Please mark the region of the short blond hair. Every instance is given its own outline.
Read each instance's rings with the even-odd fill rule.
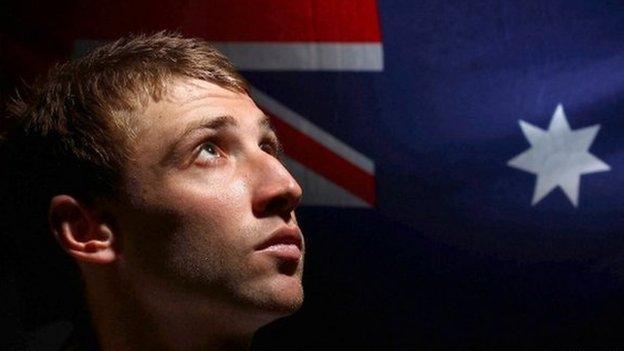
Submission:
[[[114,196],[118,190],[120,175],[128,153],[126,147],[133,123],[128,118],[150,99],[157,101],[166,93],[167,87],[175,78],[196,78],[214,83],[226,89],[241,93],[250,93],[246,81],[238,74],[229,60],[203,39],[185,38],[178,34],[169,32],[159,32],[151,35],[131,35],[99,47],[82,57],[54,67],[45,78],[38,81],[23,94],[9,104],[7,118],[4,122],[2,168],[10,167],[19,177],[12,179],[15,186],[33,191],[40,185],[45,185],[48,195],[67,193],[88,200],[93,198]]]

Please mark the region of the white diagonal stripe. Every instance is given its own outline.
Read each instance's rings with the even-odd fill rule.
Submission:
[[[350,162],[371,174],[375,174],[375,166],[373,161],[336,138],[313,124],[303,117],[252,86],[252,95],[255,101],[262,107],[267,109],[278,118],[297,130],[302,133],[308,136]]]
[[[349,208],[371,208],[372,206],[343,188],[309,168],[299,163],[294,159],[284,156],[283,160],[287,168],[293,176],[301,185],[303,189],[303,195],[301,204],[304,206],[327,206]]]

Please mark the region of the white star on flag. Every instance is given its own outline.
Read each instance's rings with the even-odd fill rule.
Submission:
[[[507,165],[537,175],[536,183],[532,201],[532,205],[536,204],[559,186],[573,205],[578,207],[578,200],[581,175],[598,172],[609,171],[610,166],[593,155],[588,151],[592,144],[600,128],[600,124],[576,130],[571,130],[561,104],[559,104],[554,113],[547,131],[521,120],[519,122],[521,129],[531,146],[532,147],[508,161]]]

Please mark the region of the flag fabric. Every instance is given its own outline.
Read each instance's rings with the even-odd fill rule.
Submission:
[[[3,51],[5,72],[26,72],[45,67],[54,59],[77,55],[102,42],[130,32],[170,29],[207,39],[224,51],[251,82],[256,103],[270,116],[285,145],[286,164],[302,184],[305,195],[299,214],[310,245],[306,278],[308,299],[302,311],[287,322],[270,327],[259,336],[257,348],[286,349],[289,342],[298,341],[306,350],[356,346],[365,349],[506,349],[606,348],[624,344],[624,265],[624,4],[618,1],[562,0],[540,1],[397,1],[281,0],[189,1],[182,3],[169,0],[153,4],[145,1],[55,4],[28,17],[31,21],[7,20]]]

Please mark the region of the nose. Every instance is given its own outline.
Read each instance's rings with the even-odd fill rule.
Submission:
[[[254,180],[254,184],[252,204],[252,211],[256,217],[280,216],[286,221],[291,220],[292,212],[299,204],[302,194],[302,190],[300,186],[287,170],[281,162],[272,156],[265,153],[263,153],[255,159],[255,168],[252,172]]]

